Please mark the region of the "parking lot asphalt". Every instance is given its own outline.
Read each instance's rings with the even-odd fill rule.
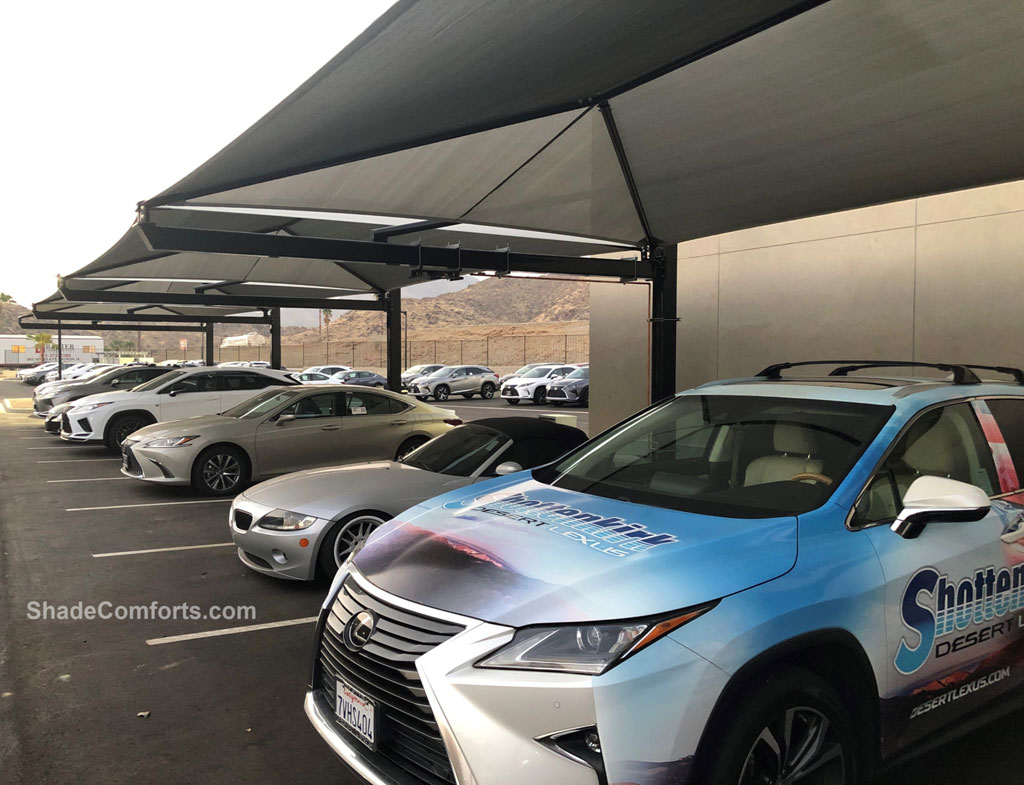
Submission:
[[[188,489],[154,487],[120,476],[118,459],[103,448],[67,444],[43,433],[40,419],[0,410],[0,780],[4,783],[254,783],[358,783],[307,723],[301,705],[312,658],[312,623],[328,586],[275,580],[249,571],[237,560],[227,527],[228,502],[200,498]],[[874,784],[978,782],[1015,785],[1021,781],[1014,743],[1024,712],[1018,712],[888,774]],[[178,606],[189,604],[208,614],[212,606],[254,608],[255,619],[32,620],[32,602],[54,606]],[[547,411],[577,415],[586,430],[586,410],[476,401],[444,404],[468,421],[491,416],[536,414]],[[28,388],[13,381],[0,381],[0,400],[30,396]]]

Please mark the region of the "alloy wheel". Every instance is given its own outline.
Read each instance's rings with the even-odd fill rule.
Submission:
[[[125,420],[118,424],[114,431],[114,437],[117,443],[121,444],[129,435],[143,427],[144,424],[138,420]]]
[[[203,480],[207,487],[216,492],[223,492],[228,491],[240,482],[241,474],[241,467],[239,462],[234,456],[224,453],[220,453],[209,456],[203,465]]]
[[[844,785],[845,779],[844,751],[836,728],[821,711],[805,706],[789,708],[766,724],[755,740],[748,753],[737,785],[788,785],[799,783],[806,785]]]
[[[381,518],[371,515],[362,515],[351,520],[339,531],[334,543],[334,555],[335,563],[339,567],[351,556],[357,553],[362,548],[370,534],[385,522]]]

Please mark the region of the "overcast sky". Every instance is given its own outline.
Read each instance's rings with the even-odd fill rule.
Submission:
[[[287,3],[256,0],[176,0],[172,3],[64,0],[5,4],[0,56],[3,78],[5,156],[2,193],[5,237],[0,288],[26,306],[54,292],[56,275],[72,272],[107,250],[132,223],[136,203],[157,194],[205,161],[264,114],[341,49],[392,4],[390,0],[291,0]]]

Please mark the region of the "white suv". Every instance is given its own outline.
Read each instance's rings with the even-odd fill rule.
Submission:
[[[204,368],[200,367],[171,371],[131,390],[108,392],[81,398],[62,415],[61,438],[67,441],[84,442],[103,442],[112,449],[119,449],[121,443],[129,434],[149,424],[220,412],[246,400],[267,387],[293,385],[298,383],[281,371],[256,368]]]
[[[511,405],[515,405],[522,401],[531,401],[535,404],[540,405],[545,403],[547,388],[550,383],[566,376],[576,370],[578,366],[574,364],[552,364],[536,366],[520,376],[507,379],[501,386],[501,398]]]

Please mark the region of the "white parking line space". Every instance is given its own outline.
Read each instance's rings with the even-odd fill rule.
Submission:
[[[71,463],[93,462],[102,461],[116,461],[120,463],[122,459],[118,458],[86,458],[84,459],[67,459],[45,460],[37,460],[36,464],[48,464]]]
[[[316,622],[318,617],[314,616],[275,622],[228,628],[207,631],[145,640],[147,644],[152,646],[213,637],[217,637],[269,629],[306,624]]]
[[[70,445],[64,444],[48,447],[28,447],[25,449],[32,450],[52,450],[57,449],[64,450],[75,449],[70,447]]]
[[[210,500],[198,500],[167,502],[145,503],[100,506],[72,508],[66,508],[64,512],[79,512],[103,510],[122,509],[154,507],[185,505],[193,505],[223,503],[230,503],[233,499],[212,499]]]
[[[133,479],[127,477],[119,476],[117,477],[85,478],[79,479],[72,479],[50,480],[45,481],[49,484],[64,483],[94,482],[99,481],[119,481]]]
[[[21,437],[18,438],[21,440],[45,439],[50,439],[53,437],[48,435],[41,436]]]
[[[199,545],[168,547],[106,553],[92,554],[93,558],[102,558],[128,556],[158,553],[229,547],[234,547],[234,542],[227,542],[225,543],[218,543]]]

